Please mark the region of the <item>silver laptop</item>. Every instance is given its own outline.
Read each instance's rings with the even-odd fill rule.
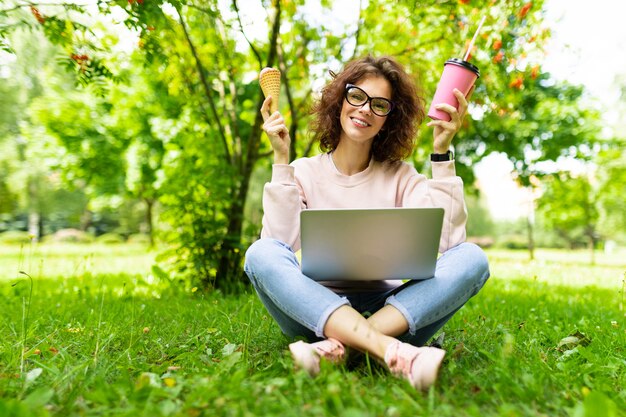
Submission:
[[[386,208],[384,209],[310,209],[301,211],[301,237],[302,255],[301,264],[303,273],[312,279],[321,281],[346,280],[424,279],[432,277],[435,270],[444,212],[443,208]]]

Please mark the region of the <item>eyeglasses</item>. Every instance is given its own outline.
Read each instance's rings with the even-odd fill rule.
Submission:
[[[371,97],[362,89],[352,84],[347,84],[345,90],[345,100],[351,105],[357,107],[363,107],[366,103],[370,102],[370,108],[375,115],[383,117],[388,115],[392,110],[394,106],[393,102],[385,98],[379,97]]]

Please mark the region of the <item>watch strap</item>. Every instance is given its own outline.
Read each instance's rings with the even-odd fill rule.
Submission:
[[[430,154],[430,160],[433,162],[451,161],[453,158],[453,154],[449,149],[447,152],[443,154],[433,153]]]

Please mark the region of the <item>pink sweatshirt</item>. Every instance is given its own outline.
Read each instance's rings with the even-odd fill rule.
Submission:
[[[264,216],[261,236],[274,238],[290,245],[294,251],[300,250],[300,211],[309,208],[377,208],[400,207],[443,207],[445,212],[439,249],[441,253],[463,242],[466,236],[465,227],[467,216],[463,193],[463,183],[461,178],[456,175],[454,161],[432,162],[432,180],[427,178],[406,162],[382,163],[371,160],[369,166],[363,171],[351,176],[342,175],[336,168],[329,154],[321,154],[310,158],[302,158],[294,161],[289,165],[273,164],[272,180],[264,186],[263,201]]]

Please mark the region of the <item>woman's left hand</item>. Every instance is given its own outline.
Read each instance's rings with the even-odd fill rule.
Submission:
[[[443,154],[447,152],[454,136],[460,130],[464,116],[467,112],[468,106],[468,101],[474,90],[475,86],[472,86],[466,98],[459,89],[454,89],[453,92],[459,103],[458,110],[449,104],[442,103],[435,106],[438,110],[444,111],[451,116],[451,121],[437,120],[432,120],[426,126],[434,126],[433,139],[433,149],[434,153]]]

